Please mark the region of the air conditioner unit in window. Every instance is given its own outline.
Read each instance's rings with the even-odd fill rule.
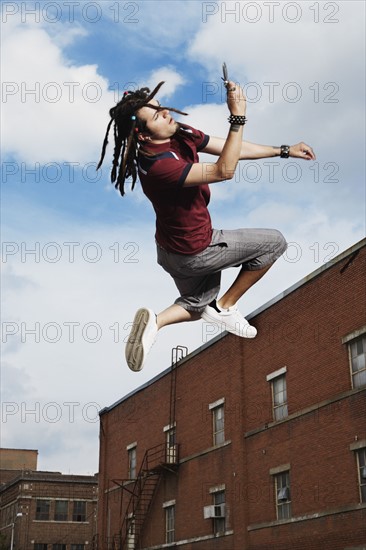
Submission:
[[[225,503],[222,504],[205,506],[204,509],[204,519],[214,518],[224,518],[225,516]]]
[[[366,466],[363,466],[361,469],[361,478],[362,480],[366,480]]]
[[[277,496],[278,502],[285,502],[289,500],[290,494],[289,487],[282,487],[284,488],[279,489],[277,493]]]

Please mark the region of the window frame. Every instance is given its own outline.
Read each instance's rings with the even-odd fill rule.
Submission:
[[[133,443],[127,446],[127,461],[128,471],[127,475],[129,480],[135,480],[137,476],[137,443]]]
[[[224,404],[223,404],[216,407],[212,410],[213,414],[213,440],[214,446],[222,445],[225,441],[225,413]],[[221,412],[221,418],[218,417]],[[220,428],[220,422],[223,425]]]
[[[274,479],[275,497],[276,513],[276,517],[278,521],[291,519],[292,515],[291,487],[290,474],[290,469],[279,471],[273,475]],[[289,497],[286,501],[282,502],[279,501],[279,495],[280,491],[285,489],[286,487],[289,492]]]
[[[164,429],[165,433],[166,449],[166,462],[169,464],[176,464],[177,460],[177,446],[176,429],[175,425],[168,428]]]
[[[175,542],[175,503],[164,506],[165,514],[165,540],[166,544],[169,544]]]
[[[225,442],[225,398],[222,398],[209,405],[209,409],[212,415],[212,422],[213,446],[215,447],[221,445]],[[218,418],[218,414],[222,411],[222,418]],[[218,426],[219,422],[223,423],[222,424],[222,428]]]
[[[128,516],[128,523],[127,538],[126,540],[127,544],[127,548],[135,548],[135,542],[136,538],[135,533],[135,519],[132,513],[131,512]]]
[[[351,380],[351,385],[352,389],[357,389],[366,387],[366,333],[362,333],[349,340],[347,343],[348,351],[349,364]],[[355,370],[353,359],[364,356],[365,366],[359,370]],[[352,351],[353,346],[357,345],[358,342],[362,342],[363,346],[363,353],[353,356]],[[355,380],[356,376],[360,375],[362,372],[362,377],[365,377],[365,383],[355,384]]]
[[[287,371],[287,367],[285,366],[267,375],[266,380],[270,383],[271,393],[272,409],[272,413],[273,421],[277,422],[283,420],[289,416],[288,407],[287,376],[286,378]],[[282,393],[286,397],[281,401],[277,403],[276,400],[276,396]],[[280,391],[276,392],[276,384],[283,381],[283,386]]]
[[[54,520],[57,521],[65,522],[68,521],[69,505],[69,504],[68,500],[64,499],[57,499],[56,501],[55,499],[54,514]],[[57,507],[58,503],[66,503],[66,514],[58,514],[63,517],[60,517],[62,518],[57,517]]]
[[[49,499],[38,499],[40,498],[36,499],[36,512],[35,519],[38,521],[48,521],[50,520],[50,516],[51,502]],[[47,518],[45,512],[41,510],[39,510],[39,508],[41,504],[46,504],[47,502]]]
[[[362,447],[355,450],[356,456],[357,470],[358,476],[359,492],[360,504],[366,503],[366,477],[363,477],[362,470],[366,470],[366,447]],[[362,456],[362,461],[361,459]]]
[[[74,503],[73,504],[72,521],[74,522],[81,523],[85,523],[87,519],[87,501],[83,500],[76,500],[72,502]],[[75,509],[81,504],[83,504],[84,508],[84,512],[82,515],[79,511],[78,514]],[[84,519],[75,519],[79,517],[79,516]]]
[[[213,530],[215,535],[225,534],[226,529],[226,514],[223,518],[213,518]],[[220,489],[222,490],[217,490],[212,492],[213,500],[213,505],[216,506],[224,504],[226,509],[226,494],[225,489]]]

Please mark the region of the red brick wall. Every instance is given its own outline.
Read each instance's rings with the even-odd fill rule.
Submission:
[[[365,544],[365,535],[366,511],[364,509],[348,514],[338,514],[317,519],[279,526],[271,530],[267,529],[251,532],[249,538],[247,550],[341,550],[359,548],[362,550]]]
[[[347,362],[347,347],[341,344],[341,337],[366,324],[365,277],[366,267],[365,262],[366,248],[363,248],[353,262],[341,273],[341,269],[348,263],[346,258],[296,290],[256,317],[253,322],[258,329],[258,337],[251,341],[240,340],[244,361],[244,378],[246,430],[250,430],[272,420],[270,404],[270,388],[265,376],[282,367],[287,366],[287,388],[291,398],[289,404],[289,413],[295,412],[351,388],[349,369],[343,367]]]
[[[208,537],[212,532],[212,521],[203,519],[203,507],[213,503],[209,488],[225,483],[228,516],[226,529],[234,531],[234,535],[188,544],[183,547],[209,550],[216,548],[231,550],[242,549],[313,549],[335,550],[366,542],[364,522],[365,507],[360,506],[355,456],[349,447],[356,439],[366,439],[365,391],[352,391],[346,344],[341,344],[341,338],[362,326],[366,320],[364,282],[366,248],[364,247],[347,267],[348,257],[319,274],[253,318],[259,334],[255,340],[245,340],[229,335],[209,345],[179,364],[176,373],[176,429],[182,462],[177,473],[166,473],[156,492],[152,509],[145,525],[142,548],[164,543],[164,517],[163,502],[176,499],[176,540]],[[138,465],[142,460],[145,450],[165,441],[163,427],[169,423],[169,409],[171,374],[168,373],[101,415],[100,494],[98,530],[102,540],[106,536],[108,521],[111,535],[118,532],[127,498],[125,490],[121,506],[121,489],[109,494],[109,506],[105,490],[117,486],[111,481],[127,478],[127,444],[137,441]],[[277,524],[271,469],[289,463],[292,494],[292,515],[295,519],[319,513],[321,518]],[[270,384],[265,377],[286,365],[289,417],[286,421],[273,423]],[[225,397],[225,439],[230,442],[227,446],[201,454],[212,447],[212,415],[208,404]],[[303,414],[308,406],[315,409]]]
[[[250,482],[251,494],[248,519],[250,524],[276,520],[273,490],[274,486],[273,477],[269,473],[269,469],[289,463],[291,467],[290,471],[293,517],[337,507],[340,503],[344,506],[359,502],[358,484],[354,453],[349,447],[354,441],[355,435],[365,436],[363,421],[366,417],[366,404],[365,395],[357,394],[353,398],[341,401],[268,430],[246,439],[247,465],[247,478]],[[354,422],[354,413],[357,409],[360,414],[359,422]]]

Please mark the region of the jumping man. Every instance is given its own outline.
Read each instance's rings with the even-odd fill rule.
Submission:
[[[111,180],[124,196],[124,181],[131,176],[133,189],[138,175],[143,191],[151,202],[156,214],[156,241],[158,262],[173,278],[180,295],[174,303],[156,315],[150,308],[141,308],[136,313],[125,351],[128,366],[134,371],[140,371],[160,329],[171,324],[202,319],[217,324],[239,337],[254,338],[257,332],[238,310],[237,303],[244,293],[258,281],[284,252],[287,245],[283,235],[276,229],[260,229],[216,230],[212,226],[208,208],[210,197],[210,184],[233,179],[238,160],[267,158],[277,156],[284,158],[293,157],[314,161],[315,155],[311,147],[302,142],[292,146],[284,145],[277,147],[254,144],[243,140],[243,131],[246,120],[246,100],[243,90],[232,81],[227,81],[227,103],[230,114],[227,138],[211,137],[196,129],[174,120],[170,112],[186,115],[177,109],[161,106],[155,97],[163,82],[151,92],[148,88],[125,92],[121,100],[110,111],[111,118],[105,136],[99,168],[104,159],[110,128],[114,123],[114,154]],[[240,266],[240,271],[230,288],[218,299],[222,269]],[[204,152],[217,156],[216,161],[211,163],[199,162],[198,152]]]

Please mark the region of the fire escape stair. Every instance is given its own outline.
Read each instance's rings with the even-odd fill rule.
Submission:
[[[177,444],[173,448],[165,443],[147,450],[145,454],[139,471],[131,489],[127,486],[123,486],[130,493],[130,498],[124,515],[120,533],[115,539],[113,550],[134,550],[138,547],[143,531],[144,524],[149,512],[157,487],[162,476],[165,471],[175,471],[178,464]]]

